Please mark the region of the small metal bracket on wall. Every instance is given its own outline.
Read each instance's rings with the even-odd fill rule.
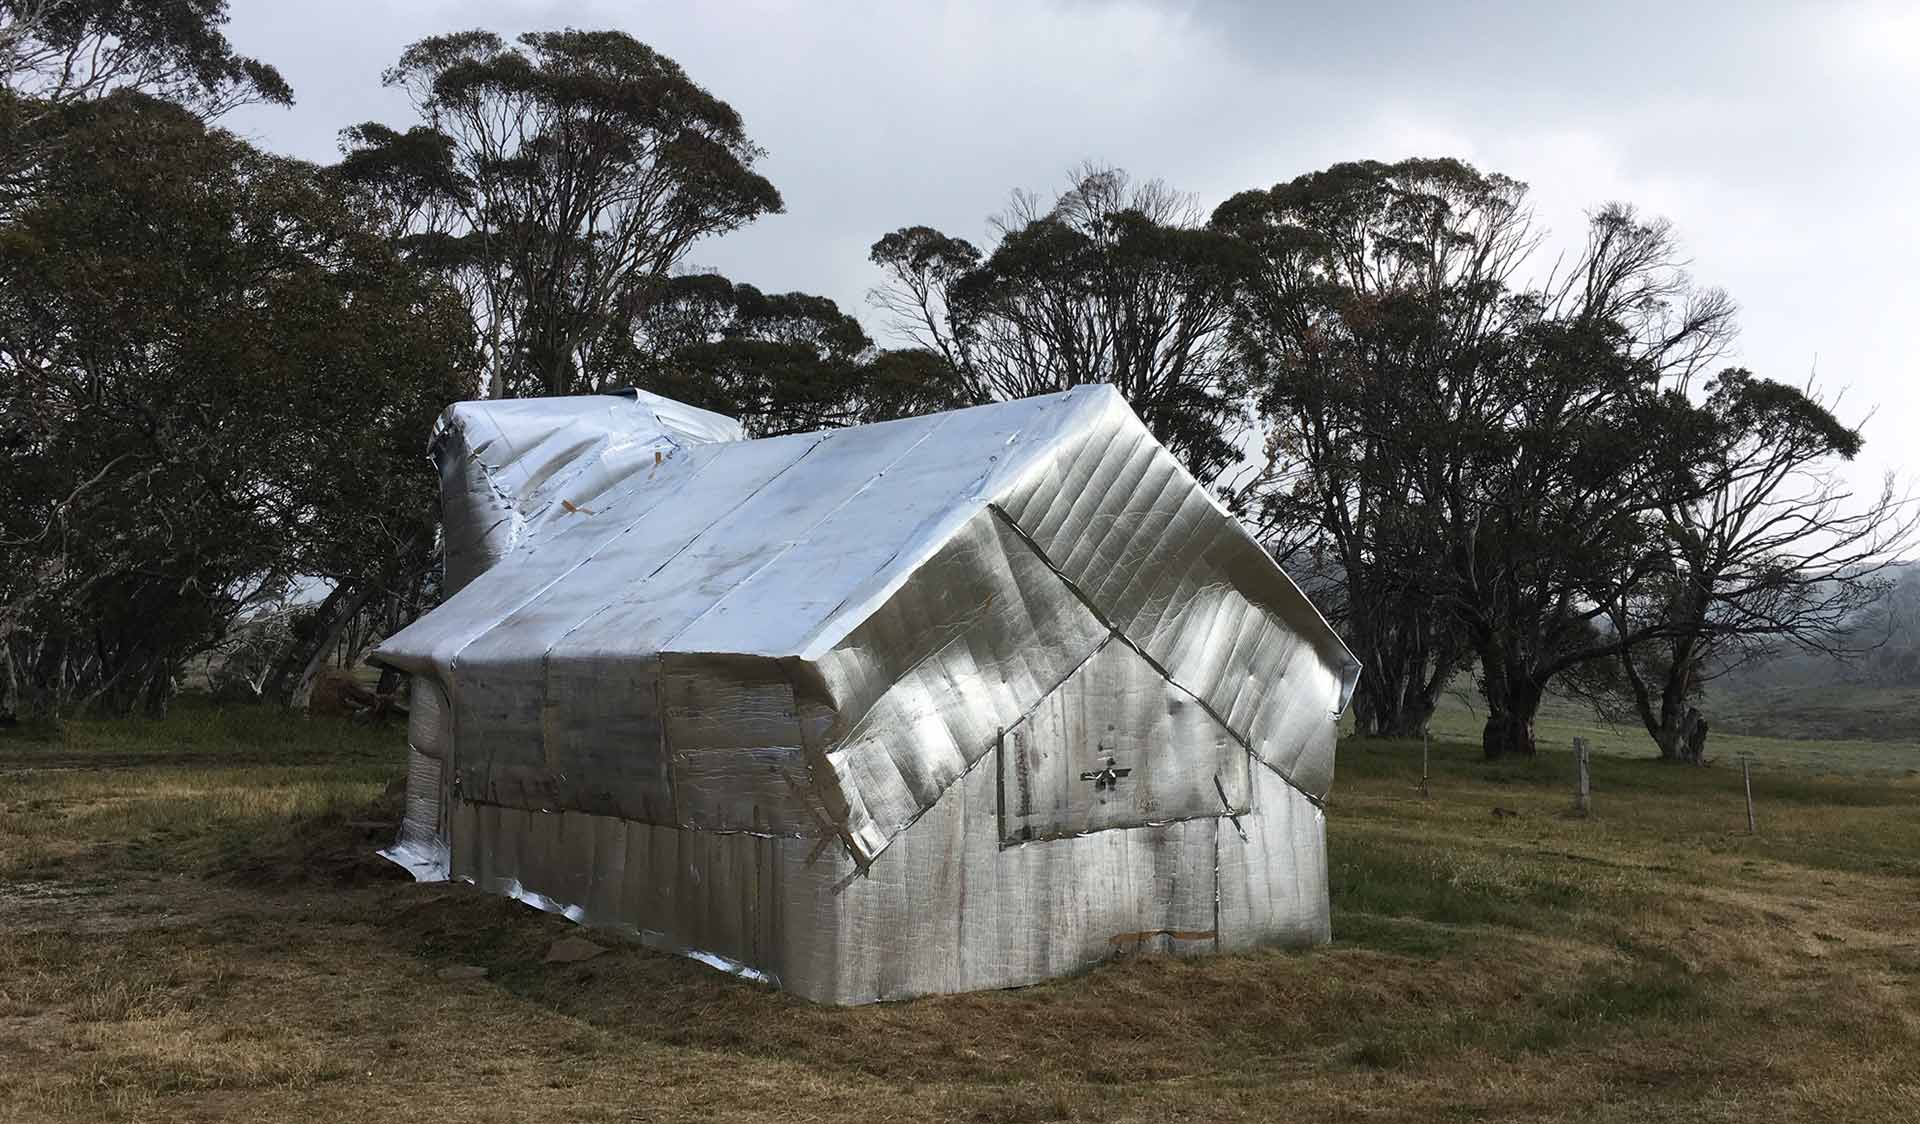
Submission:
[[[1098,770],[1081,772],[1080,780],[1093,782],[1096,790],[1103,790],[1115,788],[1118,782],[1131,774],[1131,768],[1116,768],[1116,759],[1109,755],[1105,760],[1103,768]]]

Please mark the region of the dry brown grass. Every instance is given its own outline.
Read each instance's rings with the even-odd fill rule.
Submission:
[[[1418,747],[1348,747],[1330,814],[1336,941],[1331,948],[1193,960],[1129,959],[1041,987],[853,1009],[819,1008],[632,945],[580,964],[545,965],[541,954],[567,923],[465,889],[376,880],[363,858],[397,754],[397,734],[199,717],[216,729],[149,727],[145,739],[82,728],[58,743],[0,744],[0,1120],[714,1121],[919,1120],[1902,1120],[1920,1116],[1920,783],[1900,777],[1763,775],[1761,836],[1746,837],[1736,776],[1603,758],[1592,819],[1566,816],[1565,760],[1488,768],[1461,745],[1438,746],[1432,798],[1417,795]],[[454,963],[488,968],[481,981],[439,978]]]

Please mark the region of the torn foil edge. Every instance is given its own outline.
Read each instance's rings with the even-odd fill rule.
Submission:
[[[450,880],[450,855],[445,843],[437,841],[426,845],[410,842],[397,843],[393,846],[376,852],[378,856],[399,866],[410,874],[417,883],[446,882]]]
[[[509,897],[547,913],[554,914],[594,931],[612,934],[635,941],[650,949],[684,957],[729,975],[779,988],[781,983],[774,975],[719,954],[677,944],[665,933],[622,923],[588,924],[586,910],[579,905],[568,905],[539,892],[528,889],[516,878],[478,880],[463,876],[459,881],[486,892]]]

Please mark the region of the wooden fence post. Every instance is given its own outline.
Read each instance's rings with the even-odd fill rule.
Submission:
[[[1746,805],[1748,834],[1757,834],[1757,829],[1751,784],[1750,766],[1751,762],[1750,755],[1742,754],[1741,758]]]
[[[1422,782],[1420,790],[1423,798],[1429,797],[1429,770],[1428,765],[1431,737],[1430,730],[1423,730],[1422,771]]]
[[[1582,815],[1590,814],[1590,749],[1588,741],[1583,737],[1574,737],[1573,742],[1577,766],[1576,811]]]

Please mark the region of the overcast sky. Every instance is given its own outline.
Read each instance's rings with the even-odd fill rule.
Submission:
[[[1874,411],[1856,481],[1920,464],[1920,399],[1911,359],[1920,294],[1920,3],[1570,3],[1422,2],[1292,5],[1254,0],[1110,3],[1087,0],[927,3],[778,2],[233,0],[229,36],[240,50],[277,65],[296,91],[294,109],[244,109],[226,122],[265,147],[315,160],[335,160],[337,129],[364,120],[411,124],[405,101],[379,86],[379,75],[414,38],[474,26],[509,34],[564,27],[623,29],[679,61],[695,80],[735,106],[768,156],[761,168],[783,192],[787,212],[695,249],[688,261],[768,289],[822,292],[882,331],[863,295],[876,279],[865,254],[877,236],[921,222],[978,241],[1011,188],[1054,189],[1079,160],[1106,161],[1195,193],[1208,208],[1239,189],[1266,186],[1346,159],[1456,156],[1531,184],[1537,218],[1563,238],[1577,237],[1585,210],[1616,198],[1674,220],[1699,280],[1726,288],[1742,306],[1739,362],[1768,377],[1799,382],[1811,375],[1851,422]]]

